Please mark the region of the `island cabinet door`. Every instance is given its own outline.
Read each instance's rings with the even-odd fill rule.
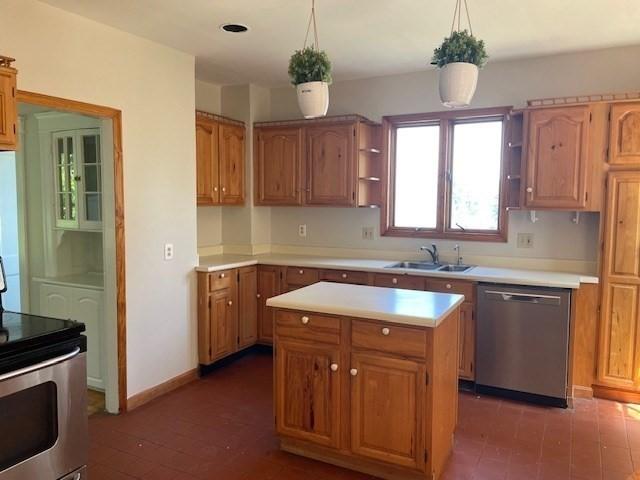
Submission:
[[[425,463],[423,421],[424,403],[426,384],[425,369],[421,364],[408,360],[354,353],[350,367],[350,374],[352,379],[351,410],[351,448],[354,454],[410,468],[423,470]]]
[[[278,434],[312,442],[317,444],[335,448],[339,448],[340,402],[340,370],[339,366],[340,350],[335,347],[312,345],[278,340],[276,362],[276,421]]]
[[[266,301],[280,293],[280,271],[279,267],[261,265],[258,268],[258,290],[257,294],[258,304],[258,335],[260,343],[272,343],[273,339],[273,334],[275,311],[274,309],[266,306]]]
[[[459,339],[459,377],[468,380],[474,380],[475,376],[474,369],[475,345],[475,329],[474,306],[472,303],[464,302],[460,308]]]

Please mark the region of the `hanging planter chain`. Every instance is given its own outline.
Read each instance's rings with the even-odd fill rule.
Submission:
[[[467,3],[467,0],[456,0],[456,5],[453,18],[451,29],[451,34],[453,34],[454,30],[458,31],[462,30],[461,29],[462,3],[464,2],[464,6],[467,19],[467,22],[469,26],[469,32],[472,37],[473,33],[469,11]],[[455,27],[457,23],[457,28]]]
[[[314,40],[313,44],[311,46],[312,49],[319,51],[319,45],[317,27],[316,23],[315,10],[315,0],[312,0],[312,4],[311,13],[309,19],[308,26],[303,47],[303,51],[307,46],[308,38],[312,26],[313,26]]]

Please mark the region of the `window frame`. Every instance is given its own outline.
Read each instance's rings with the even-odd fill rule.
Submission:
[[[507,189],[506,166],[508,155],[509,121],[512,106],[466,110],[447,111],[404,115],[384,116],[382,121],[384,165],[383,199],[381,213],[381,231],[383,236],[417,238],[448,239],[493,242],[508,242],[508,218],[506,206]],[[455,124],[497,120],[501,118],[503,122],[500,166],[498,230],[483,230],[469,229],[462,231],[448,227],[452,205],[451,197],[452,185],[453,150],[453,128]],[[396,132],[400,127],[440,125],[440,146],[438,166],[436,229],[400,227],[394,225],[395,201],[395,166]]]

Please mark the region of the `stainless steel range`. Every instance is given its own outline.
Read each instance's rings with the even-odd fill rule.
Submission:
[[[85,325],[74,322],[3,311],[0,299],[0,480],[78,480],[87,478],[86,470],[88,445],[86,395],[86,339],[82,334]],[[6,291],[0,257],[0,293]]]

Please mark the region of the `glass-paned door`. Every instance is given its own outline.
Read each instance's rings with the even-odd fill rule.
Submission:
[[[55,197],[56,227],[61,228],[78,228],[79,224],[78,219],[77,199],[78,199],[77,191],[76,154],[76,146],[75,135],[71,132],[58,132],[53,134],[53,149],[55,173]]]
[[[96,131],[86,131],[81,133],[79,137],[81,149],[81,153],[79,169],[82,173],[81,179],[82,187],[81,210],[80,227],[84,229],[98,229],[101,227],[102,215],[102,184],[100,134]]]

